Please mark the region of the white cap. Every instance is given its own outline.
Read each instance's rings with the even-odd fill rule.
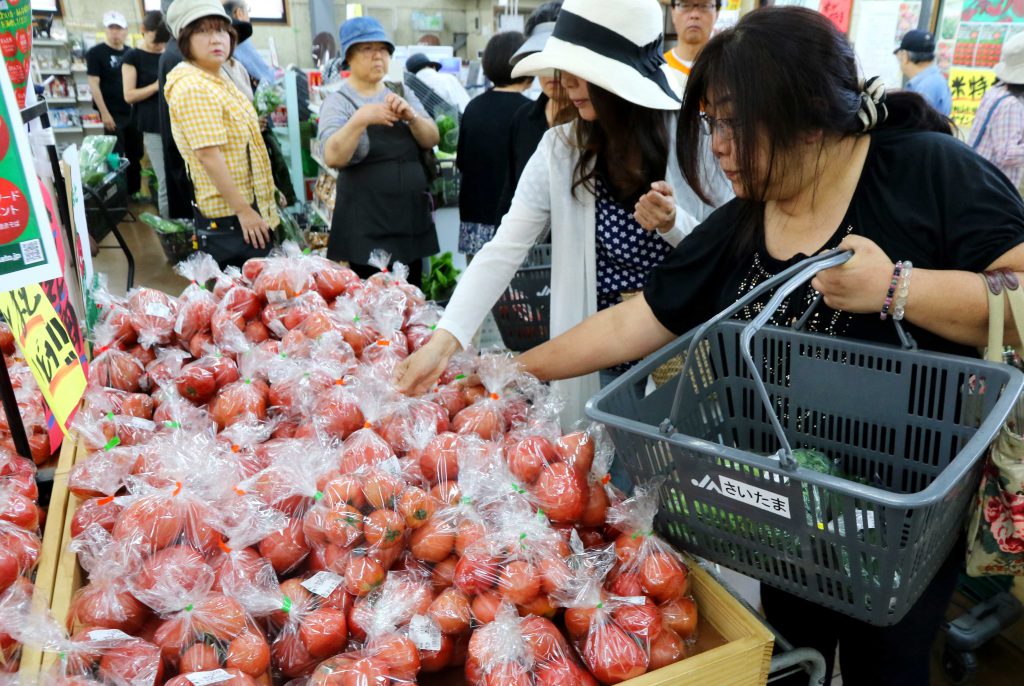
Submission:
[[[108,11],[103,16],[103,23],[104,27],[117,26],[123,28],[128,28],[128,24],[123,14],[116,11]]]

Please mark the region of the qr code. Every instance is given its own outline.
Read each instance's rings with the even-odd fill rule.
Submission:
[[[40,262],[44,260],[44,256],[39,239],[32,239],[21,243],[20,246],[24,264],[28,265]]]

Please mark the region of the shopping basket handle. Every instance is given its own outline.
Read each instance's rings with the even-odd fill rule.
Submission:
[[[704,339],[708,331],[720,322],[731,317],[767,292],[785,282],[795,275],[801,274],[811,266],[841,257],[839,261],[826,267],[820,267],[819,270],[847,262],[853,252],[839,251],[838,249],[816,255],[791,266],[759,284],[695,330],[691,339],[677,384],[674,401],[670,414],[659,426],[661,433],[669,435],[675,432],[675,426],[678,422],[682,402],[684,385],[694,360],[696,348]],[[758,376],[755,372],[754,377],[760,383]]]
[[[779,453],[780,464],[785,469],[793,470],[798,465],[792,455],[792,449],[786,437],[767,390],[758,372],[751,351],[751,345],[754,335],[765,326],[786,298],[821,271],[844,264],[853,256],[853,251],[835,251],[824,253],[825,258],[818,260],[808,260],[801,262],[799,272],[778,288],[765,306],[740,333],[740,351],[754,380],[756,390],[763,403],[781,446]]]

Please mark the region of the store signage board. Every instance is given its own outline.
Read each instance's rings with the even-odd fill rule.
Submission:
[[[84,190],[80,168],[79,150],[76,144],[71,144],[62,153],[62,160],[66,166],[66,173],[68,184],[68,195],[71,208],[71,218],[78,240],[75,247],[76,258],[83,285],[87,288],[91,287],[94,271],[91,252],[89,248],[90,242],[87,224],[84,197]]]
[[[831,20],[842,33],[846,34],[849,30],[853,0],[821,0],[818,11]]]
[[[26,130],[21,118],[11,81],[6,73],[0,73],[0,169],[0,291],[8,291],[30,284],[35,284],[61,276],[61,268],[32,159]]]
[[[0,0],[0,47],[6,72],[13,84],[18,105],[16,109],[25,108],[27,91],[30,85],[30,60],[32,40],[31,15],[32,9],[29,0]]]

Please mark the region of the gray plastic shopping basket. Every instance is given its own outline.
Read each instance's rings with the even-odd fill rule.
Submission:
[[[1024,375],[1010,366],[918,350],[899,327],[904,348],[833,338],[800,330],[805,317],[792,328],[764,326],[785,298],[819,271],[849,260],[849,253],[831,252],[805,261],[765,282],[710,321],[662,349],[603,390],[587,404],[588,416],[606,425],[617,451],[635,482],[663,476],[657,531],[678,547],[806,599],[876,625],[896,624],[917,600],[960,535],[965,512],[976,491],[983,456],[1024,386]],[[676,383],[668,383],[642,398],[636,382],[684,351],[688,356]],[[840,466],[836,475],[798,467],[791,448],[815,448]],[[774,287],[778,291],[750,323],[729,318]]]

